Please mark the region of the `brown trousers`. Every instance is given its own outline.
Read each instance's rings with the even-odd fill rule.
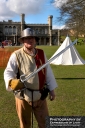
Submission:
[[[15,98],[16,102],[16,108],[20,123],[20,128],[31,128],[31,118],[32,108],[30,104],[29,106],[29,103],[24,100],[21,100],[17,98]],[[46,100],[39,100],[33,103],[33,112],[38,123],[39,128],[45,128],[45,120],[46,116],[50,115],[48,114],[48,110]]]

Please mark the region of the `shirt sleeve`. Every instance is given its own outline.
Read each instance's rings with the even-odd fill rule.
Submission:
[[[8,86],[9,84],[9,80],[14,79],[16,78],[18,70],[17,62],[15,53],[13,53],[10,57],[6,68],[4,72],[4,79],[7,91],[11,91],[12,89]]]
[[[52,70],[50,66],[50,65],[49,63],[46,67],[46,80],[47,88],[51,91],[55,89],[57,86],[58,88],[58,85],[56,81]],[[45,63],[48,61],[46,55],[45,56]]]

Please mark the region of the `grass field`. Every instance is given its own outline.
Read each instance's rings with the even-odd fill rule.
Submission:
[[[52,65],[51,65],[56,81],[58,84],[58,88],[55,89],[56,95],[56,100],[54,101],[49,101],[48,97],[47,100],[50,115],[53,116],[85,116],[85,79],[85,65],[68,66],[56,65],[58,66]],[[4,68],[0,68],[0,128],[19,128],[19,122],[16,111],[15,104],[14,96],[12,92],[8,92],[6,91],[4,82],[3,77]],[[48,59],[51,57],[58,48],[58,46],[38,46],[38,47],[43,49],[44,50],[46,54]],[[85,45],[80,45],[82,46],[76,46],[77,49],[83,59],[85,59]],[[35,118],[34,121],[34,128],[37,128],[37,124]],[[12,48],[11,49],[12,51]]]

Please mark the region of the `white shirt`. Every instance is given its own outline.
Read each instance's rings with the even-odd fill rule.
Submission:
[[[18,71],[18,66],[17,62],[16,55],[14,52],[10,57],[6,68],[4,72],[4,79],[6,87],[7,90],[9,91],[13,90],[9,87],[9,80],[14,79],[15,79]],[[51,91],[53,90],[58,86],[55,79],[51,68],[50,65],[48,65],[44,68],[46,68],[46,82],[48,86],[46,87]],[[46,54],[45,56],[44,54],[45,58],[45,62],[47,62]]]

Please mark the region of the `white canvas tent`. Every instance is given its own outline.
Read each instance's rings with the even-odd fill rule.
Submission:
[[[81,65],[85,64],[85,60],[83,60],[76,49],[74,45],[72,46],[58,57],[54,60],[50,63],[52,64],[57,65]],[[51,58],[56,55],[65,48],[71,43],[72,43],[69,37],[67,36],[62,44],[59,48],[54,54]]]

